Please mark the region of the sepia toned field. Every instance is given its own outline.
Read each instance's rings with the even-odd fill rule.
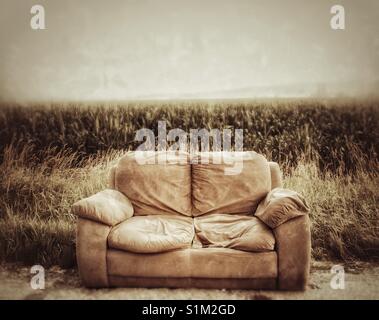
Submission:
[[[108,169],[125,151],[134,149],[141,143],[134,141],[136,130],[143,128],[157,130],[158,121],[166,120],[168,130],[178,127],[188,133],[190,129],[244,129],[244,149],[263,153],[269,159],[279,163],[284,173],[284,185],[303,194],[311,208],[310,216],[312,223],[312,255],[314,260],[338,260],[348,262],[359,260],[372,261],[379,259],[378,209],[379,197],[379,166],[378,162],[379,146],[379,101],[305,100],[285,100],[273,101],[263,100],[252,102],[174,102],[113,104],[62,104],[22,106],[4,105],[0,108],[0,235],[0,259],[7,262],[14,261],[27,264],[58,265],[67,268],[74,266],[75,234],[75,218],[70,211],[70,206],[79,199],[90,195],[106,187]]]

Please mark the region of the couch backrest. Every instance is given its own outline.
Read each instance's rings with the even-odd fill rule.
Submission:
[[[179,159],[168,156],[166,163],[159,163],[158,159],[161,153],[154,153],[150,156],[144,156],[145,164],[136,162],[136,152],[129,152],[119,160],[117,165],[111,170],[110,179],[111,187],[118,190],[126,195],[134,206],[135,215],[168,214],[191,216],[197,216],[212,213],[225,213],[230,214],[255,212],[257,205],[273,187],[278,185],[281,180],[279,167],[274,163],[269,163],[263,156],[253,152],[238,153],[237,158],[235,153],[201,153],[191,157],[185,153],[179,154]]]
[[[269,163],[271,175],[271,189],[273,189],[279,187],[283,187],[282,176],[282,174],[279,166],[278,163],[270,161]]]
[[[136,160],[137,152],[130,152],[121,158],[113,171],[114,178],[114,188],[126,195],[133,204],[135,215],[168,214],[191,216],[191,169],[189,161],[186,160],[186,155],[179,155],[181,160],[186,161],[172,161],[168,156],[168,163],[158,164],[158,153],[154,153],[150,157],[147,151],[144,155],[144,163],[142,164]]]
[[[240,153],[223,153],[222,163],[216,164],[212,160],[217,156],[219,160],[219,153],[212,153],[204,156],[200,155],[199,159],[209,159],[208,164],[200,162],[197,164],[192,164],[192,215],[197,216],[205,214],[216,213],[234,214],[241,213],[251,213],[255,212],[257,205],[266,195],[271,189],[271,181],[270,168],[267,160],[261,155],[254,152],[242,152]]]

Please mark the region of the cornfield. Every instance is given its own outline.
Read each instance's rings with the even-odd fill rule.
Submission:
[[[287,168],[295,167],[301,157],[317,161],[321,170],[341,171],[347,173],[355,171],[358,167],[377,160],[379,149],[379,102],[370,102],[312,101],[287,100],[275,102],[225,103],[202,103],[198,102],[168,103],[131,103],[123,105],[114,104],[106,105],[99,104],[93,105],[63,104],[24,106],[3,106],[0,110],[0,161],[6,147],[11,145],[19,151],[26,145],[33,149],[34,160],[38,163],[45,159],[46,149],[58,154],[63,151],[76,154],[75,164],[91,155],[110,150],[133,150],[141,143],[134,140],[137,129],[148,128],[157,132],[158,121],[165,121],[168,129],[179,128],[187,132],[191,129],[232,129],[243,129],[244,150],[254,150],[265,155],[272,160],[280,163]]]

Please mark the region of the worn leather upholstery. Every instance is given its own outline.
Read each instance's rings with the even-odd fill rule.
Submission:
[[[191,277],[198,278],[273,278],[277,276],[277,256],[275,251],[267,252],[248,252],[226,248],[203,248],[201,249],[191,249],[190,263],[191,265]]]
[[[271,251],[274,250],[275,240],[273,233],[265,224],[255,217],[251,215],[210,214],[212,215],[205,215],[194,218],[194,225],[196,234],[202,245],[202,247],[220,247],[231,248],[239,250],[257,252]]]
[[[115,276],[109,275],[109,286],[114,287],[132,287],[155,288],[165,287],[168,288],[187,288],[210,289],[236,289],[240,290],[247,289],[272,290],[277,289],[276,282],[277,282],[276,278],[231,278],[222,279],[220,278],[196,278],[186,277],[182,278],[164,277],[129,277]]]
[[[311,246],[310,224],[308,215],[304,215],[290,220],[282,224],[273,230],[276,240],[278,259],[278,288],[284,290],[304,290],[308,281],[310,268]]]
[[[277,255],[275,251],[259,253],[247,252],[225,248],[203,248],[201,249],[184,249],[156,254],[139,254],[120,250],[108,249],[107,253],[108,269],[108,273],[113,276],[134,277],[158,277],[181,278],[185,277],[198,278],[264,278],[268,279],[277,277]]]
[[[127,219],[132,216],[134,211],[131,203],[127,197],[126,197],[119,191],[110,189],[106,189],[89,197],[76,202],[72,207],[72,212],[80,217],[102,223],[111,226],[115,225]]]
[[[266,195],[271,189],[271,181],[270,168],[268,162],[263,156],[253,152],[246,152],[241,155],[230,156],[226,153],[221,153],[221,163],[213,163],[220,158],[219,154],[215,153],[199,155],[198,163],[192,164],[192,205],[193,203],[192,215],[197,216],[205,214],[218,213],[225,213],[229,214],[240,213],[251,213],[255,212],[257,205]]]
[[[140,253],[156,253],[191,247],[191,244],[194,237],[194,231],[192,218],[183,216],[163,215],[152,215],[148,216],[135,216],[119,224],[112,229],[108,238],[108,244],[110,248],[119,249],[131,252]]]
[[[163,153],[155,153],[151,156],[146,155],[145,163],[137,161],[138,153],[132,152],[122,157],[119,161],[114,173],[114,187],[128,197],[132,203],[134,208],[134,215],[159,215],[166,214],[191,216],[191,166],[186,153],[181,153],[175,156],[167,156],[167,161],[163,163],[159,163],[159,157]]]
[[[298,193],[294,191],[287,189],[279,188],[275,188],[268,193],[264,200],[262,200],[257,209],[254,215],[257,217],[268,226],[272,228],[275,228],[287,221],[296,217],[304,215],[309,212],[309,208],[304,198]]]
[[[191,273],[190,266],[191,266],[190,255],[190,249],[175,250],[173,251],[157,253],[148,253],[142,254],[109,248],[107,252],[108,270],[109,275],[129,277],[143,277],[147,276],[152,277],[190,277]]]
[[[234,163],[213,165],[200,162],[190,163],[186,154],[185,161],[138,165],[133,162],[133,153],[127,153],[110,172],[109,189],[73,204],[73,212],[79,216],[77,231],[77,258],[80,276],[85,286],[92,287],[110,287],[114,286],[222,288],[239,289],[271,289],[296,290],[305,288],[309,274],[310,256],[310,225],[308,215],[301,208],[303,199],[293,194],[295,200],[277,196],[271,190],[283,186],[279,166],[252,152],[243,154],[243,166],[233,166]],[[199,154],[196,159],[204,158],[204,154]],[[232,168],[226,176],[225,168]],[[241,170],[240,174],[230,174]],[[260,203],[260,210],[255,211]]]
[[[107,258],[107,238],[111,228],[110,226],[86,219],[79,218],[77,224],[77,237],[76,250],[77,260],[80,277],[84,285],[88,287],[106,287],[109,285],[108,281]]]
[[[282,174],[279,167],[278,163],[274,162],[269,162],[271,177],[271,189],[273,189],[279,187],[281,188],[283,185],[282,178]]]

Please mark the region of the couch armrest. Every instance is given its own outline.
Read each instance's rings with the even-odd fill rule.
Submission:
[[[304,198],[296,192],[291,190],[280,188],[276,188],[267,194],[266,198],[260,203],[255,213],[256,216],[273,230],[276,240],[276,249],[278,256],[278,288],[284,290],[304,290],[308,280],[310,266],[311,248],[311,242],[310,223],[308,214],[309,208]]]
[[[303,215],[292,219],[282,224],[273,230],[276,240],[276,249],[278,256],[278,288],[282,290],[305,290],[308,280],[310,268],[311,250],[311,242],[310,223],[308,215]]]
[[[109,287],[106,257],[107,251],[107,240],[111,227],[101,223],[79,217],[77,224],[76,245],[76,251],[77,261],[80,277],[84,285],[88,287]]]
[[[102,223],[109,226],[113,226],[129,218],[133,215],[134,211],[133,207],[129,199],[119,191],[111,189],[106,189],[89,197],[76,202],[72,207],[72,212],[82,218],[88,219],[93,221]]]
[[[294,191],[288,189],[278,188],[273,188],[260,203],[257,208],[255,215],[258,218],[268,226],[273,229],[290,220],[296,217],[305,215],[309,212],[309,208],[305,200],[301,195]]]

